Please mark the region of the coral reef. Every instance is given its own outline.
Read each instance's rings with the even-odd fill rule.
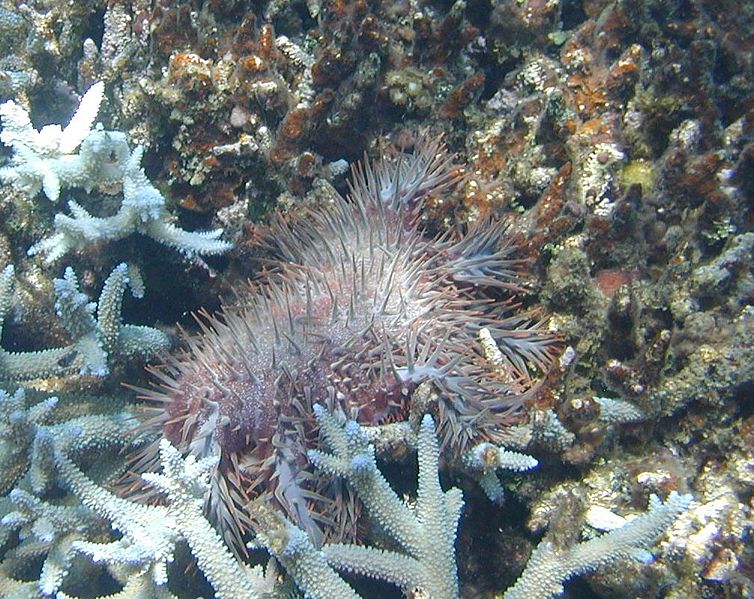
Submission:
[[[131,415],[113,415],[95,426],[95,416],[88,416],[79,426],[35,426],[35,438],[45,458],[29,470],[34,495],[17,487],[9,495],[12,506],[0,522],[4,540],[17,529],[23,542],[6,556],[0,567],[0,588],[9,596],[70,596],[62,590],[79,554],[87,556],[93,564],[105,565],[113,578],[124,584],[121,596],[169,597],[167,564],[173,560],[178,540],[185,539],[218,598],[277,596],[275,580],[261,569],[241,566],[203,515],[203,504],[217,460],[211,456],[198,461],[192,454],[186,458],[164,438],[160,444],[161,474],[145,473],[142,478],[168,497],[168,506],[148,505],[119,498],[91,480],[70,457],[82,451],[80,440],[98,436],[117,445],[126,441],[112,427]],[[316,547],[308,535],[260,500],[253,507],[257,539],[278,559],[305,595],[313,599],[360,597],[334,570],[343,570],[383,579],[413,593],[450,598],[459,596],[454,549],[456,529],[463,504],[460,489],[442,490],[438,479],[439,448],[431,416],[423,417],[418,434],[419,482],[415,506],[404,505],[377,469],[374,451],[364,430],[354,421],[342,423],[320,406],[314,406],[322,434],[333,453],[311,450],[309,457],[317,468],[347,479],[372,516],[405,553],[373,547],[338,543]],[[672,494],[664,505],[655,498],[649,513],[600,538],[585,542],[561,554],[547,542],[541,544],[520,580],[504,596],[553,596],[566,578],[630,556],[654,540],[687,505],[691,498]],[[13,576],[14,571],[23,571],[22,555],[34,552],[45,556],[39,580],[26,582]],[[81,502],[74,507],[42,500],[53,479]],[[19,389],[13,397],[5,394],[0,398],[6,418],[25,408],[25,396]],[[106,523],[121,535],[106,542]],[[42,475],[49,481],[44,488],[34,482]],[[4,442],[13,439],[2,428]],[[54,402],[46,401],[45,408],[54,408]]]
[[[151,476],[148,480],[170,495],[170,507],[145,505],[121,499],[94,482],[71,460],[92,447],[92,440],[97,439],[100,450],[112,444],[119,448],[127,447],[139,439],[131,431],[124,435],[124,426],[137,422],[132,414],[85,416],[78,422],[69,421],[56,425],[29,425],[35,428],[35,445],[46,459],[31,466],[30,473],[38,472],[74,494],[80,502],[76,507],[59,504],[53,495],[44,500],[46,489],[32,483],[33,495],[21,488],[15,489],[9,494],[13,510],[7,510],[1,522],[5,540],[15,529],[20,531],[21,544],[6,555],[2,565],[0,588],[5,588],[6,595],[67,597],[67,576],[79,566],[76,555],[87,555],[93,564],[105,564],[112,576],[123,583],[123,597],[132,593],[160,597],[172,597],[167,588],[167,565],[172,559],[179,538],[186,538],[219,596],[257,596],[251,581],[244,586],[245,575],[202,515],[203,472],[207,471],[208,464],[196,464],[191,458],[185,463],[176,451],[167,444],[162,451],[164,474]],[[23,556],[29,554],[46,556],[38,582],[26,583],[14,578],[14,572],[24,572]],[[4,415],[12,420],[16,412],[23,409],[24,395],[20,390],[12,397],[5,395],[2,399]],[[120,532],[120,538],[107,541],[109,527]],[[255,581],[261,587],[266,583],[254,570]],[[3,429],[3,442],[10,442],[13,438]],[[232,587],[234,595],[225,592]]]
[[[323,587],[330,596],[396,597],[423,578],[414,551],[376,519],[351,478],[315,468],[309,456],[341,455],[322,435],[313,406],[322,404],[338,422],[355,419],[371,443],[378,468],[402,503],[401,514],[417,516],[414,453],[425,413],[438,425],[439,462],[420,471],[464,492],[462,515],[434,512],[445,548],[453,532],[458,596],[492,599],[545,572],[555,573],[541,596],[562,590],[565,597],[749,597],[754,595],[752,382],[754,181],[754,12],[750,3],[667,0],[502,1],[266,0],[0,1],[0,266],[2,332],[0,418],[0,597],[297,596]],[[327,546],[358,541],[376,565],[375,550],[390,556],[387,581],[410,569],[404,591],[327,564]],[[395,176],[410,186],[421,202],[387,218],[374,238],[374,201],[362,202],[364,189],[389,203]],[[637,522],[677,511],[644,539],[655,558],[639,551],[599,569]],[[135,395],[163,375],[163,404],[146,404]],[[261,412],[243,411],[227,400],[253,389]],[[454,165],[422,150],[441,134]],[[314,314],[328,323],[335,304],[335,342],[323,326],[302,328]],[[364,281],[391,294],[353,295],[363,265]],[[600,550],[594,560],[562,565],[591,547]],[[322,355],[296,356],[296,348],[327,347]],[[261,338],[260,356],[236,351]],[[411,175],[436,168],[425,188]],[[262,471],[258,485],[234,474]],[[163,357],[169,339],[179,345],[174,357]],[[542,353],[532,339],[555,339]],[[354,459],[371,465],[371,448]],[[393,313],[374,310],[380,298]]]
[[[609,533],[571,547],[565,551],[554,546],[550,541],[544,540],[534,550],[525,570],[515,584],[504,593],[504,599],[515,599],[535,596],[544,599],[560,595],[564,592],[563,583],[570,578],[598,568],[604,568],[615,561],[641,557],[645,547],[651,543],[671,525],[680,513],[686,510],[691,501],[691,495],[682,496],[672,492],[664,504],[655,496],[650,497],[650,509],[646,514],[620,526]]]

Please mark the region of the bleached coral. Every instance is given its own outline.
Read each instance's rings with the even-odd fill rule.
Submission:
[[[46,595],[51,595],[59,589],[70,567],[74,556],[73,545],[83,539],[103,534],[106,530],[105,524],[92,512],[83,506],[56,505],[42,501],[37,497],[21,489],[14,489],[9,496],[15,510],[3,516],[0,527],[7,534],[13,530],[17,530],[23,542],[7,556],[4,565],[12,570],[14,561],[28,559],[31,553],[43,558],[42,567],[38,583],[38,591]]]
[[[279,596],[273,569],[252,568],[238,562],[203,513],[215,459],[184,458],[166,439],[160,443],[161,473],[143,474],[144,479],[167,497],[167,505],[146,505],[118,497],[92,480],[73,459],[108,438],[112,447],[124,447],[134,440],[126,433],[133,418],[128,413],[85,417],[55,424],[45,424],[57,404],[53,398],[27,407],[22,390],[13,395],[3,394],[3,448],[18,443],[24,447],[36,446],[38,464],[27,469],[25,482],[10,493],[11,507],[0,522],[0,543],[18,530],[22,542],[6,553],[0,568],[0,589],[10,597],[56,596],[66,599],[65,581],[80,565],[75,559],[78,555],[105,566],[124,587],[117,597],[173,597],[167,587],[167,568],[181,539],[186,541],[219,599]],[[463,500],[458,489],[442,490],[438,481],[439,450],[432,418],[423,417],[418,436],[419,485],[415,505],[406,504],[396,495],[377,468],[373,450],[363,429],[353,421],[343,423],[317,406],[320,430],[332,452],[311,451],[310,458],[317,467],[347,479],[364,503],[371,518],[396,543],[397,550],[338,543],[315,547],[309,536],[261,500],[250,507],[257,538],[284,567],[307,597],[314,599],[356,598],[360,597],[337,573],[338,569],[388,581],[418,595],[446,599],[459,596],[454,545]],[[653,497],[648,512],[600,537],[562,549],[548,539],[539,544],[521,578],[503,595],[507,599],[522,597],[550,598],[561,592],[563,583],[570,578],[625,559],[645,557],[647,547],[687,508],[692,498],[672,492],[664,503]],[[34,484],[34,470],[43,470],[76,497],[79,503],[56,504],[45,499],[50,484]],[[39,580],[30,583],[14,576],[26,555],[38,555],[42,564]],[[109,527],[119,532],[115,539],[108,531]],[[30,461],[15,458],[26,467]]]
[[[59,198],[61,186],[85,186],[95,174],[91,159],[99,153],[72,154],[90,134],[104,94],[104,84],[100,82],[91,86],[80,102],[79,106],[68,125],[64,128],[56,124],[47,125],[38,131],[34,129],[27,111],[11,100],[0,105],[0,114],[3,124],[0,140],[14,150],[12,166],[0,169],[0,180],[13,184],[31,194],[36,194],[42,189],[50,200],[55,201]]]
[[[283,565],[298,587],[304,591],[306,597],[310,599],[359,599],[359,595],[339,576],[328,562],[323,550],[317,549],[307,534],[277,512],[263,504],[254,507],[254,518],[258,538],[269,552]]]
[[[504,593],[503,599],[548,599],[562,594],[564,582],[576,576],[605,567],[621,560],[645,558],[647,549],[674,521],[691,504],[691,495],[681,495],[673,491],[664,503],[655,496],[651,496],[649,509],[645,514],[606,534],[566,549],[557,548],[551,541],[545,539],[535,549],[524,571],[515,584]]]
[[[465,468],[474,474],[478,474],[480,485],[491,500],[498,503],[502,500],[504,492],[497,473],[499,468],[520,472],[532,469],[538,466],[538,460],[528,455],[512,451],[492,444],[488,442],[483,442],[478,444],[464,454],[462,461]]]
[[[199,567],[212,585],[218,599],[245,598],[252,599],[267,590],[268,583],[261,575],[260,570],[244,567],[237,562],[218,534],[203,515],[204,499],[209,490],[209,477],[216,464],[216,458],[196,460],[194,456],[183,457],[166,439],[159,443],[163,474],[146,473],[143,478],[166,495],[169,500],[167,512],[177,533],[186,539]]]
[[[0,492],[6,492],[28,473],[29,477],[29,488],[36,493],[41,493],[49,488],[53,469],[52,442],[59,449],[71,456],[81,456],[93,450],[101,451],[109,447],[121,448],[137,445],[143,437],[132,430],[138,425],[134,415],[127,411],[105,414],[92,414],[59,421],[54,412],[59,402],[58,397],[51,397],[36,403],[28,402],[24,389],[20,388],[11,394],[0,389],[0,450],[6,465],[0,472]]]
[[[367,436],[356,422],[350,421],[342,425],[320,406],[314,406],[321,432],[333,453],[311,450],[308,455],[315,466],[334,475],[345,478],[354,488],[372,518],[400,547],[402,552],[384,550],[348,544],[326,544],[322,550],[329,564],[338,569],[388,581],[407,591],[422,592],[431,597],[458,597],[458,584],[454,547],[458,522],[463,504],[462,494],[459,489],[441,490],[438,473],[439,449],[432,418],[426,415],[421,422],[418,438],[419,481],[416,504],[413,508],[401,501],[377,469],[373,447],[369,445]],[[292,536],[291,541],[301,543]]]
[[[30,255],[43,254],[47,263],[55,261],[72,250],[81,250],[92,244],[120,239],[136,232],[146,235],[163,244],[178,250],[188,256],[218,254],[229,250],[233,245],[220,239],[222,229],[198,232],[185,231],[170,222],[171,217],[165,206],[165,199],[147,178],[140,164],[144,149],[137,146],[124,162],[122,179],[123,201],[117,213],[108,217],[94,217],[72,199],[68,205],[73,217],[60,213],[55,216],[55,233],[32,246],[29,250]]]
[[[57,398],[50,398],[34,406],[27,407],[24,390],[19,388],[12,395],[0,389],[0,447],[5,465],[0,471],[0,492],[5,493],[25,474],[30,464],[35,458],[34,454],[30,452],[37,434],[38,425],[43,424],[49,412],[53,409],[57,402]]]
[[[88,508],[111,523],[112,527],[123,535],[119,539],[106,543],[101,543],[79,540],[72,545],[72,550],[89,555],[94,562],[119,567],[124,580],[132,576],[147,574],[157,588],[167,583],[167,565],[173,558],[173,554],[178,535],[173,518],[164,506],[147,506],[119,498],[93,482],[61,451],[56,451],[56,464],[59,475],[67,488]]]
[[[56,298],[55,309],[61,323],[71,336],[72,343],[64,347],[24,352],[8,352],[0,347],[0,380],[20,381],[75,374],[82,375],[106,376],[113,361],[126,361],[135,357],[148,358],[166,350],[170,345],[170,339],[163,332],[151,327],[123,324],[121,320],[122,299],[126,288],[130,285],[135,296],[141,291],[141,284],[131,285],[134,274],[123,262],[115,268],[105,282],[98,303],[90,302],[86,295],[79,291],[76,275],[71,268],[67,268],[63,278],[54,280]],[[14,269],[10,264],[0,274],[0,330],[13,305]]]
[[[64,422],[57,427],[36,426],[37,436],[43,435],[49,452],[48,474],[77,498],[77,503],[58,504],[54,498],[43,500],[44,491],[38,490],[33,494],[19,487],[10,492],[11,508],[0,521],[0,542],[7,541],[11,532],[18,531],[20,542],[6,553],[0,568],[0,590],[7,589],[24,597],[57,595],[60,599],[70,596],[62,591],[71,572],[82,565],[75,557],[86,556],[92,563],[105,565],[112,576],[123,584],[122,597],[174,597],[167,589],[167,566],[173,559],[177,543],[185,538],[219,599],[256,597],[272,588],[274,580],[264,578],[261,568],[249,568],[237,563],[202,513],[204,498],[208,490],[206,472],[213,467],[212,460],[197,462],[192,458],[184,460],[176,450],[165,441],[161,447],[163,473],[144,476],[168,496],[170,505],[146,505],[118,497],[92,480],[71,457],[78,454],[76,440],[71,438],[78,428],[91,446],[104,438],[112,437],[116,445],[127,447],[135,421],[125,422],[120,414],[111,416],[90,416],[77,419],[80,423]],[[34,555],[43,559],[38,582],[25,583],[13,574],[25,570],[24,558]],[[84,419],[112,418],[120,432],[116,436],[97,429],[97,422],[88,426]],[[24,393],[19,392],[7,402],[16,414]],[[117,539],[109,532],[110,528],[118,532]]]
[[[132,413],[123,411],[66,418],[65,413],[60,414],[58,397],[51,397],[35,403],[27,399],[23,388],[12,394],[0,390],[0,451],[8,463],[0,478],[0,491],[5,492],[12,487],[7,499],[0,507],[0,545],[6,546],[0,566],[0,597],[49,597],[59,590],[73,563],[76,543],[100,538],[108,533],[109,524],[83,505],[59,500],[57,464],[56,454],[64,454],[81,461],[96,452],[98,471],[122,472],[120,460],[104,460],[104,451],[133,448],[143,441],[143,434],[134,433],[137,421]],[[34,563],[41,563],[37,581],[25,582],[32,573]]]
[[[50,200],[57,201],[62,188],[82,188],[89,192],[96,187],[107,190],[122,187],[123,200],[116,214],[106,217],[95,217],[73,200],[68,203],[72,216],[60,214],[55,215],[55,233],[29,248],[29,255],[43,254],[49,264],[72,250],[80,250],[95,243],[120,239],[137,231],[189,256],[219,254],[229,250],[233,245],[220,239],[222,229],[200,232],[185,231],[172,223],[173,218],[165,206],[165,198],[146,176],[141,166],[143,148],[138,146],[131,152],[126,135],[120,132],[104,130],[100,125],[92,129],[105,89],[101,82],[95,84],[85,93],[77,110],[67,127],[49,124],[38,131],[33,127],[28,112],[12,100],[0,106],[3,125],[0,140],[14,150],[11,165],[0,170],[0,179],[32,195],[42,190]]]
[[[639,407],[628,401],[612,398],[594,396],[594,400],[600,407],[599,419],[610,424],[620,424],[640,421],[646,419],[647,415],[643,413]]]

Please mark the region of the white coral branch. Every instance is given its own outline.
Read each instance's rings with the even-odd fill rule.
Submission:
[[[515,584],[505,592],[502,599],[547,599],[560,595],[563,591],[563,583],[571,578],[609,565],[621,560],[643,557],[646,553],[646,548],[656,540],[690,504],[692,499],[691,495],[681,495],[673,491],[664,503],[654,496],[650,500],[649,510],[645,514],[610,532],[567,549],[557,549],[551,541],[544,540],[535,549],[524,571]]]
[[[427,415],[421,421],[418,439],[419,480],[416,507],[412,509],[400,500],[376,467],[374,452],[363,429],[356,422],[350,421],[342,426],[320,406],[314,406],[322,435],[333,450],[331,454],[313,450],[307,454],[315,466],[333,474],[346,478],[356,491],[370,515],[401,547],[405,553],[362,548],[339,544],[326,546],[322,549],[329,563],[336,568],[390,581],[410,591],[422,591],[432,597],[458,597],[458,590],[454,545],[457,526],[463,502],[460,490],[453,488],[444,492],[440,486],[438,471],[439,450],[433,419]]]
[[[0,169],[0,180],[9,183],[30,194],[37,194],[41,189],[51,201],[57,201],[63,187],[80,187],[88,192],[97,187],[104,188],[123,187],[123,201],[117,213],[108,217],[95,217],[72,200],[69,205],[72,216],[55,215],[55,233],[30,247],[29,255],[43,254],[47,263],[53,262],[72,250],[80,250],[95,243],[120,239],[136,232],[140,232],[189,256],[219,254],[229,250],[233,245],[219,238],[223,231],[189,232],[175,226],[165,204],[165,198],[146,176],[141,166],[143,147],[137,147],[131,152],[126,134],[115,131],[106,131],[100,126],[92,130],[104,93],[104,84],[98,81],[86,92],[69,124],[63,129],[59,124],[47,125],[38,131],[33,127],[28,112],[12,100],[0,105],[3,127],[0,140],[14,150],[10,166]]]
[[[216,458],[197,459],[191,455],[184,459],[176,448],[164,439],[159,443],[163,474],[148,473],[141,475],[145,480],[167,495],[169,502],[168,512],[178,533],[187,540],[200,568],[214,589],[217,599],[253,599],[259,596],[259,589],[264,588],[265,582],[258,573],[241,567],[223,542],[221,537],[212,527],[203,515],[204,497],[209,488],[209,476],[216,464]]]
[[[100,105],[104,96],[104,83],[100,81],[93,84],[83,96],[77,109],[67,126],[63,129],[59,147],[61,153],[65,154],[69,154],[75,151],[78,147],[91,132],[95,120],[99,110]]]

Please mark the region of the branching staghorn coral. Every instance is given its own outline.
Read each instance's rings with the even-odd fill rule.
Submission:
[[[647,419],[647,417],[638,406],[625,400],[612,398],[595,396],[593,399],[600,407],[599,419],[610,424],[619,424],[635,422]]]
[[[123,585],[124,598],[137,589],[156,597],[167,597],[167,568],[179,540],[184,538],[219,599],[247,599],[273,593],[273,579],[265,578],[261,569],[239,564],[202,512],[209,485],[209,473],[217,466],[214,458],[196,460],[192,455],[185,458],[165,439],[160,443],[161,473],[144,474],[145,480],[167,496],[168,505],[151,506],[120,498],[93,482],[68,455],[73,445],[61,434],[50,434],[48,443],[51,460],[47,465],[60,484],[71,491],[82,505],[54,505],[18,488],[10,494],[14,509],[3,518],[0,532],[23,531],[24,541],[2,565],[13,572],[13,559],[33,546],[45,557],[37,590],[46,596],[60,591],[77,554],[86,556],[95,563],[104,564]],[[356,571],[401,585],[404,589],[423,589],[433,597],[454,598],[458,593],[454,552],[455,532],[463,501],[457,488],[444,493],[439,485],[438,470],[439,450],[431,417],[423,419],[418,438],[420,475],[416,507],[410,508],[399,499],[376,468],[373,447],[368,444],[364,431],[353,420],[344,425],[318,407],[318,416],[334,454],[319,453],[312,458],[319,464],[346,477],[364,499],[372,516],[401,546],[406,553],[342,544],[316,549],[305,533],[264,504],[255,506],[260,541],[278,558],[304,592],[313,599],[358,597],[333,569]],[[120,533],[120,539],[104,541],[107,524]],[[23,400],[21,392],[14,399]]]
[[[144,441],[144,435],[134,431],[139,421],[127,410],[67,418],[59,413],[61,404],[55,396],[35,403],[28,402],[23,388],[12,394],[0,390],[0,451],[7,462],[0,475],[0,492],[5,493],[12,488],[7,501],[0,509],[0,545],[5,545],[14,533],[18,534],[18,543],[7,546],[0,569],[0,596],[11,597],[15,592],[20,597],[49,596],[59,589],[72,563],[74,542],[85,540],[95,540],[107,534],[110,525],[89,510],[75,503],[60,501],[56,493],[56,485],[59,478],[56,471],[56,452],[63,452],[75,460],[88,460],[93,454],[97,456],[96,469],[100,476],[119,476],[122,472],[122,460],[105,460],[105,451],[132,448]],[[25,582],[30,561],[42,563],[39,579],[32,584]]]
[[[134,431],[137,421],[128,413],[83,417],[52,425],[42,425],[31,421],[55,408],[54,398],[26,409],[22,390],[11,396],[0,396],[3,418],[0,422],[0,442],[4,447],[20,441],[7,424],[17,424],[28,411],[23,428],[32,430],[35,445],[44,445],[44,458],[29,467],[25,478],[9,495],[12,508],[0,521],[0,543],[4,543],[12,532],[18,531],[21,543],[6,552],[0,568],[0,589],[14,589],[20,597],[47,596],[69,597],[61,591],[71,570],[77,567],[76,556],[84,556],[93,563],[107,566],[112,576],[123,584],[122,597],[174,597],[167,589],[167,564],[172,561],[176,543],[185,538],[209,581],[214,585],[218,599],[255,597],[273,583],[262,579],[258,571],[238,564],[202,513],[207,473],[213,466],[211,458],[197,464],[192,457],[185,460],[166,441],[161,451],[163,474],[151,474],[149,480],[169,495],[169,506],[150,506],[120,498],[91,480],[72,459],[84,452],[107,447],[126,448],[140,438]],[[69,490],[78,503],[58,503],[57,492],[44,499],[48,489],[34,484],[34,471],[45,470],[43,478]],[[14,572],[23,572],[29,555],[43,558],[39,581],[30,584],[14,577]],[[113,539],[110,528],[120,532],[120,538]]]
[[[94,512],[81,505],[70,506],[48,503],[21,489],[15,489],[8,495],[14,510],[4,516],[0,522],[0,531],[6,536],[16,529],[23,541],[19,546],[8,552],[3,563],[4,569],[11,572],[22,568],[17,563],[34,555],[43,559],[40,575],[35,591],[46,596],[54,594],[60,587],[71,566],[74,555],[73,545],[85,539],[106,535],[108,528],[107,523],[99,518]]]
[[[104,543],[97,543],[81,540],[72,545],[72,550],[87,554],[96,563],[120,567],[121,571],[112,573],[122,575],[124,582],[133,576],[147,575],[157,589],[167,583],[167,563],[172,560],[178,536],[174,520],[165,506],[147,506],[119,498],[93,482],[61,451],[57,450],[55,456],[56,467],[63,483],[84,505],[109,522],[122,535],[120,539]]]
[[[216,458],[195,459],[192,455],[185,458],[164,438],[160,444],[160,451],[163,474],[147,473],[142,476],[146,481],[166,495],[169,501],[167,512],[172,519],[176,532],[186,539],[199,567],[213,586],[218,599],[240,598],[254,598],[269,590],[272,582],[262,578],[260,568],[252,569],[237,562],[218,534],[204,516],[204,501],[209,489],[210,472],[218,465]]]
[[[31,451],[37,435],[39,425],[44,423],[49,412],[53,409],[57,402],[57,398],[51,398],[36,405],[27,407],[24,390],[20,388],[12,394],[0,390],[0,447],[6,466],[0,470],[0,492],[5,493],[13,487],[16,483],[27,471],[30,465],[37,461],[36,452]]]
[[[409,507],[396,495],[377,468],[373,448],[363,430],[353,421],[341,424],[320,406],[314,406],[322,435],[333,453],[311,450],[308,455],[315,466],[333,475],[345,478],[353,487],[370,515],[390,537],[394,539],[405,553],[340,543],[325,545],[322,550],[329,564],[337,569],[357,573],[391,582],[408,592],[422,592],[431,597],[453,598],[459,594],[454,547],[458,522],[463,504],[462,494],[459,489],[453,488],[444,492],[440,486],[438,472],[439,449],[433,419],[427,415],[422,419],[418,437],[419,482],[415,507]]]
[[[673,490],[664,503],[655,496],[650,497],[649,511],[622,526],[594,539],[580,543],[565,549],[558,548],[550,541],[545,539],[535,549],[524,571],[515,584],[504,593],[503,599],[549,599],[560,595],[563,591],[563,584],[569,579],[610,565],[622,560],[637,559],[644,560],[646,549],[688,508],[693,498],[689,495],[681,495]]]
[[[239,563],[203,513],[216,458],[185,457],[164,438],[160,444],[161,473],[144,473],[144,480],[166,496],[168,505],[148,505],[120,498],[93,481],[72,458],[104,446],[123,447],[133,442],[133,416],[127,413],[85,417],[55,424],[41,424],[57,406],[53,398],[26,407],[22,390],[13,395],[3,394],[0,445],[34,444],[40,455],[9,496],[11,507],[0,521],[0,542],[5,542],[13,531],[18,531],[21,543],[7,551],[0,567],[0,592],[10,598],[48,597],[53,594],[66,599],[66,579],[83,566],[79,557],[104,566],[124,587],[115,597],[173,597],[167,589],[167,564],[173,560],[176,544],[185,539],[218,599],[281,597],[268,564],[268,572]],[[419,485],[415,505],[402,502],[376,468],[374,451],[363,428],[353,421],[344,423],[317,406],[317,415],[330,452],[312,451],[310,457],[317,467],[347,479],[364,502],[371,518],[398,544],[399,550],[337,543],[316,547],[306,533],[261,499],[251,507],[258,541],[278,559],[307,597],[314,599],[355,599],[359,597],[335,570],[359,573],[384,580],[430,597],[448,599],[458,596],[454,547],[456,529],[463,501],[459,490],[441,491],[438,475],[439,450],[431,417],[423,417],[418,436]],[[543,540],[520,579],[505,595],[506,599],[523,596],[544,599],[557,595],[566,579],[638,555],[687,507],[691,497],[672,494],[664,504],[654,499],[648,513],[599,538],[562,550]],[[24,570],[29,555],[43,558],[39,581],[17,579],[15,572]],[[77,502],[46,499],[52,481],[70,491]],[[110,528],[120,533],[114,540]]]
[[[51,486],[52,443],[71,456],[80,456],[95,450],[101,451],[110,447],[122,448],[137,445],[144,440],[143,435],[133,432],[138,422],[130,411],[111,413],[93,414],[61,420],[55,411],[59,403],[58,397],[51,397],[33,404],[28,401],[22,387],[11,394],[0,389],[0,450],[7,464],[0,472],[0,492],[5,493],[15,485],[24,476],[28,474],[30,490],[40,494]]]
[[[36,493],[42,493],[50,487],[53,460],[52,453],[52,443],[72,457],[76,457],[114,447],[119,449],[137,445],[144,440],[144,436],[133,431],[139,423],[132,413],[125,410],[113,413],[94,413],[84,416],[63,419],[55,412],[60,402],[56,396],[34,403],[28,402],[24,388],[19,388],[13,394],[0,390],[0,449],[5,465],[0,471],[0,493],[8,492],[25,474],[29,476],[29,488]]]
[[[14,150],[11,165],[0,169],[0,181],[9,183],[32,195],[42,190],[50,200],[57,201],[62,187],[80,187],[89,192],[96,187],[103,189],[122,188],[123,200],[116,214],[106,217],[94,217],[75,201],[68,202],[72,217],[61,214],[55,215],[55,233],[33,245],[29,250],[29,255],[44,254],[46,262],[51,263],[73,250],[80,250],[95,243],[119,239],[137,231],[189,256],[224,253],[233,245],[220,239],[222,229],[203,232],[188,232],[174,225],[165,205],[165,198],[149,180],[140,166],[144,148],[138,147],[131,151],[125,134],[115,131],[106,131],[100,125],[92,130],[104,93],[104,84],[100,82],[88,88],[69,124],[64,129],[59,125],[47,125],[38,131],[33,127],[28,112],[12,100],[0,105],[3,127],[0,140]]]
[[[121,262],[111,273],[104,283],[98,302],[90,302],[86,295],[79,291],[76,275],[70,267],[66,269],[63,278],[54,280],[56,298],[55,309],[61,323],[72,338],[72,343],[64,347],[25,352],[8,352],[0,347],[0,380],[17,382],[43,378],[76,375],[107,376],[111,363],[129,360],[136,357],[147,359],[170,348],[170,340],[166,334],[152,327],[123,324],[120,319],[123,295],[129,285],[135,297],[142,297],[144,290],[138,272]],[[13,305],[14,269],[12,265],[8,265],[0,274],[0,331]]]
[[[504,492],[497,473],[499,468],[520,472],[532,469],[538,465],[538,461],[533,457],[506,449],[487,442],[482,442],[466,452],[462,457],[462,465],[468,471],[478,475],[480,485],[490,499],[495,502],[503,501]]]
[[[44,126],[39,132],[32,125],[29,112],[11,100],[0,105],[3,129],[0,135],[0,141],[14,149],[13,164],[0,170],[0,180],[12,184],[30,194],[37,194],[41,189],[52,202],[58,200],[62,186],[75,186],[90,189],[97,181],[96,176],[106,175],[103,166],[110,151],[114,151],[116,159],[122,159],[124,155],[114,147],[106,152],[101,144],[95,144],[90,150],[79,155],[73,153],[92,133],[92,129],[104,92],[104,84],[99,83],[92,86],[83,97],[69,124],[64,128],[56,124]],[[117,133],[118,142],[125,142],[125,136]]]

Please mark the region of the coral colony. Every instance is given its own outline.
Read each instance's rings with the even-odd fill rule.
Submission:
[[[0,380],[20,381],[77,374],[101,377],[108,374],[110,362],[123,363],[138,356],[148,360],[170,348],[170,340],[166,334],[151,327],[121,324],[121,305],[126,288],[130,286],[134,297],[143,297],[144,291],[138,272],[122,263],[115,268],[105,282],[98,302],[89,302],[87,297],[79,291],[77,277],[70,267],[65,270],[64,277],[54,281],[56,299],[55,307],[62,324],[73,340],[72,344],[58,348],[50,348],[42,351],[10,352],[0,348]],[[14,270],[13,265],[7,265],[0,275],[0,334],[4,322],[13,306]],[[92,315],[96,310],[97,318]]]
[[[292,220],[276,218],[267,241],[276,257],[264,278],[247,286],[218,314],[198,317],[198,334],[185,334],[181,349],[151,370],[155,388],[143,391],[149,410],[114,409],[81,415],[69,401],[27,398],[24,390],[0,393],[0,442],[12,460],[2,476],[3,491],[11,490],[0,526],[0,542],[10,545],[0,566],[0,596],[65,598],[78,593],[92,563],[104,567],[122,588],[117,597],[171,597],[169,564],[184,541],[218,598],[291,596],[293,583],[307,598],[359,597],[342,573],[381,579],[417,596],[450,599],[459,595],[455,550],[456,533],[464,502],[460,489],[442,490],[438,476],[441,455],[452,472],[476,478],[493,501],[502,500],[498,469],[526,470],[538,465],[535,459],[503,448],[510,431],[526,426],[526,409],[561,350],[561,340],[533,313],[520,313],[514,298],[525,289],[525,265],[504,226],[486,221],[466,232],[427,237],[418,223],[424,201],[447,193],[461,175],[439,139],[423,136],[410,153],[393,150],[354,168],[348,195]],[[72,216],[56,215],[54,234],[30,248],[50,262],[87,245],[141,232],[188,255],[217,254],[230,248],[217,231],[192,234],[173,225],[163,198],[141,170],[141,148],[130,150],[125,134],[92,127],[104,91],[101,82],[90,87],[69,125],[33,129],[27,112],[11,101],[1,106],[3,142],[14,150],[11,164],[0,172],[1,179],[31,194],[41,191],[54,202],[64,187],[115,186],[124,196],[115,216],[93,217],[74,201],[68,203]],[[102,378],[117,361],[166,353],[168,337],[152,328],[120,324],[120,306],[126,286],[143,293],[138,273],[122,263],[109,276],[96,307],[81,293],[72,268],[55,285],[58,315],[73,340],[70,345],[40,352],[0,353],[0,375],[8,383],[78,372]],[[690,496],[671,492],[664,503],[653,497],[648,512],[595,538],[563,546],[554,539],[542,539],[522,576],[504,597],[555,597],[567,579],[616,562],[646,556],[646,550],[690,503]],[[414,501],[405,501],[394,491],[377,466],[376,451],[399,438],[418,448],[418,490]],[[132,475],[114,483],[123,471],[111,463],[90,464],[89,451],[130,452]],[[0,320],[13,311],[13,267],[8,266],[0,279]],[[266,569],[248,566],[249,547],[264,547],[271,557]],[[614,421],[642,416],[613,403]],[[37,576],[28,572],[27,555],[42,563]],[[553,414],[540,431],[563,429]]]
[[[138,147],[131,151],[124,133],[92,127],[103,97],[104,85],[96,82],[84,95],[78,109],[67,126],[49,125],[38,131],[33,128],[28,114],[22,107],[11,101],[0,106],[3,127],[0,140],[14,150],[12,164],[0,170],[0,179],[34,195],[41,190],[53,203],[59,199],[61,188],[80,187],[89,192],[95,187],[120,186],[123,196],[121,207],[114,215],[102,218],[91,215],[72,199],[68,205],[73,217],[56,214],[54,234],[31,247],[28,254],[44,254],[46,262],[54,262],[72,250],[78,250],[95,243],[123,238],[133,232],[139,232],[190,256],[223,253],[232,245],[219,239],[222,231],[188,232],[172,224],[162,195],[149,181],[140,165],[144,148]]]

